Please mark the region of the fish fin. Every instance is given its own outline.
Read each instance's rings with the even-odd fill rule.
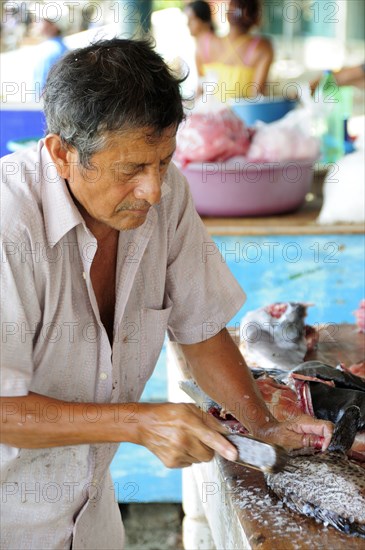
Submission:
[[[339,452],[346,453],[351,448],[360,425],[361,415],[360,408],[354,404],[344,411],[340,419],[336,424],[330,444],[327,451],[334,452]]]

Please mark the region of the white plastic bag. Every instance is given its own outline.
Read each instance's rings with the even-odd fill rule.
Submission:
[[[302,160],[307,159],[314,160],[318,159],[320,152],[320,143],[318,139],[312,135],[308,122],[308,115],[305,109],[297,108],[278,121],[270,124],[259,123],[247,155],[249,160],[259,162],[265,161],[272,162],[278,162],[290,160]]]
[[[317,222],[321,224],[346,223],[361,223],[365,222],[365,192],[364,188],[365,176],[365,155],[363,149],[347,155],[339,160],[328,172],[324,183],[323,192],[323,204]]]

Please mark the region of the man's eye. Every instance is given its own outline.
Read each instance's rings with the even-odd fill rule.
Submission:
[[[117,176],[121,178],[126,177],[131,177],[137,174],[141,171],[141,167],[126,167],[124,168],[119,168],[116,173],[117,173]]]
[[[123,170],[121,173],[122,176],[128,176],[128,177],[132,176],[137,173],[138,173],[138,170]]]

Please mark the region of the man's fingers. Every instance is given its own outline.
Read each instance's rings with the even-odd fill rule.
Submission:
[[[318,448],[316,449],[322,448],[323,444],[323,438],[317,435],[305,433],[301,438],[301,446],[304,447],[309,447]]]
[[[238,454],[236,448],[219,432],[228,433],[219,421],[212,416],[200,410],[194,404],[160,404],[153,407],[153,421],[151,422],[152,415],[148,416],[142,428],[143,436],[142,443],[159,457],[167,467],[184,467],[187,463],[204,462],[211,460],[215,451],[229,460],[236,460]]]
[[[306,415],[298,417],[292,425],[292,430],[299,434],[303,434],[301,440],[302,446],[314,447],[319,448],[323,451],[327,449],[331,440],[333,432],[333,426],[332,422],[320,420]]]
[[[322,422],[323,426],[322,437],[323,435],[322,450],[323,451],[325,451],[328,447],[331,441],[333,434],[334,425],[330,422],[326,421]]]
[[[228,460],[233,461],[237,460],[238,456],[237,448],[226,439],[223,436],[229,433],[226,427],[220,422],[210,414],[204,413],[204,423],[211,429],[201,439],[202,442],[209,447]]]
[[[209,430],[201,437],[201,441],[206,445],[228,460],[233,461],[237,460],[238,456],[238,452],[236,448],[226,439],[219,433],[215,431]]]

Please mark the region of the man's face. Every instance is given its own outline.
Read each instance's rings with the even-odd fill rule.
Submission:
[[[79,165],[77,152],[73,150],[67,155],[70,162],[70,174],[67,179],[71,192],[78,203],[82,214],[91,217],[95,221],[118,230],[126,230],[136,228],[143,224],[146,219],[149,208],[160,201],[162,183],[176,146],[176,127],[166,129],[159,135],[149,137],[148,129],[131,130],[120,136],[114,135],[103,150],[93,155],[90,160],[94,168],[86,169]]]

